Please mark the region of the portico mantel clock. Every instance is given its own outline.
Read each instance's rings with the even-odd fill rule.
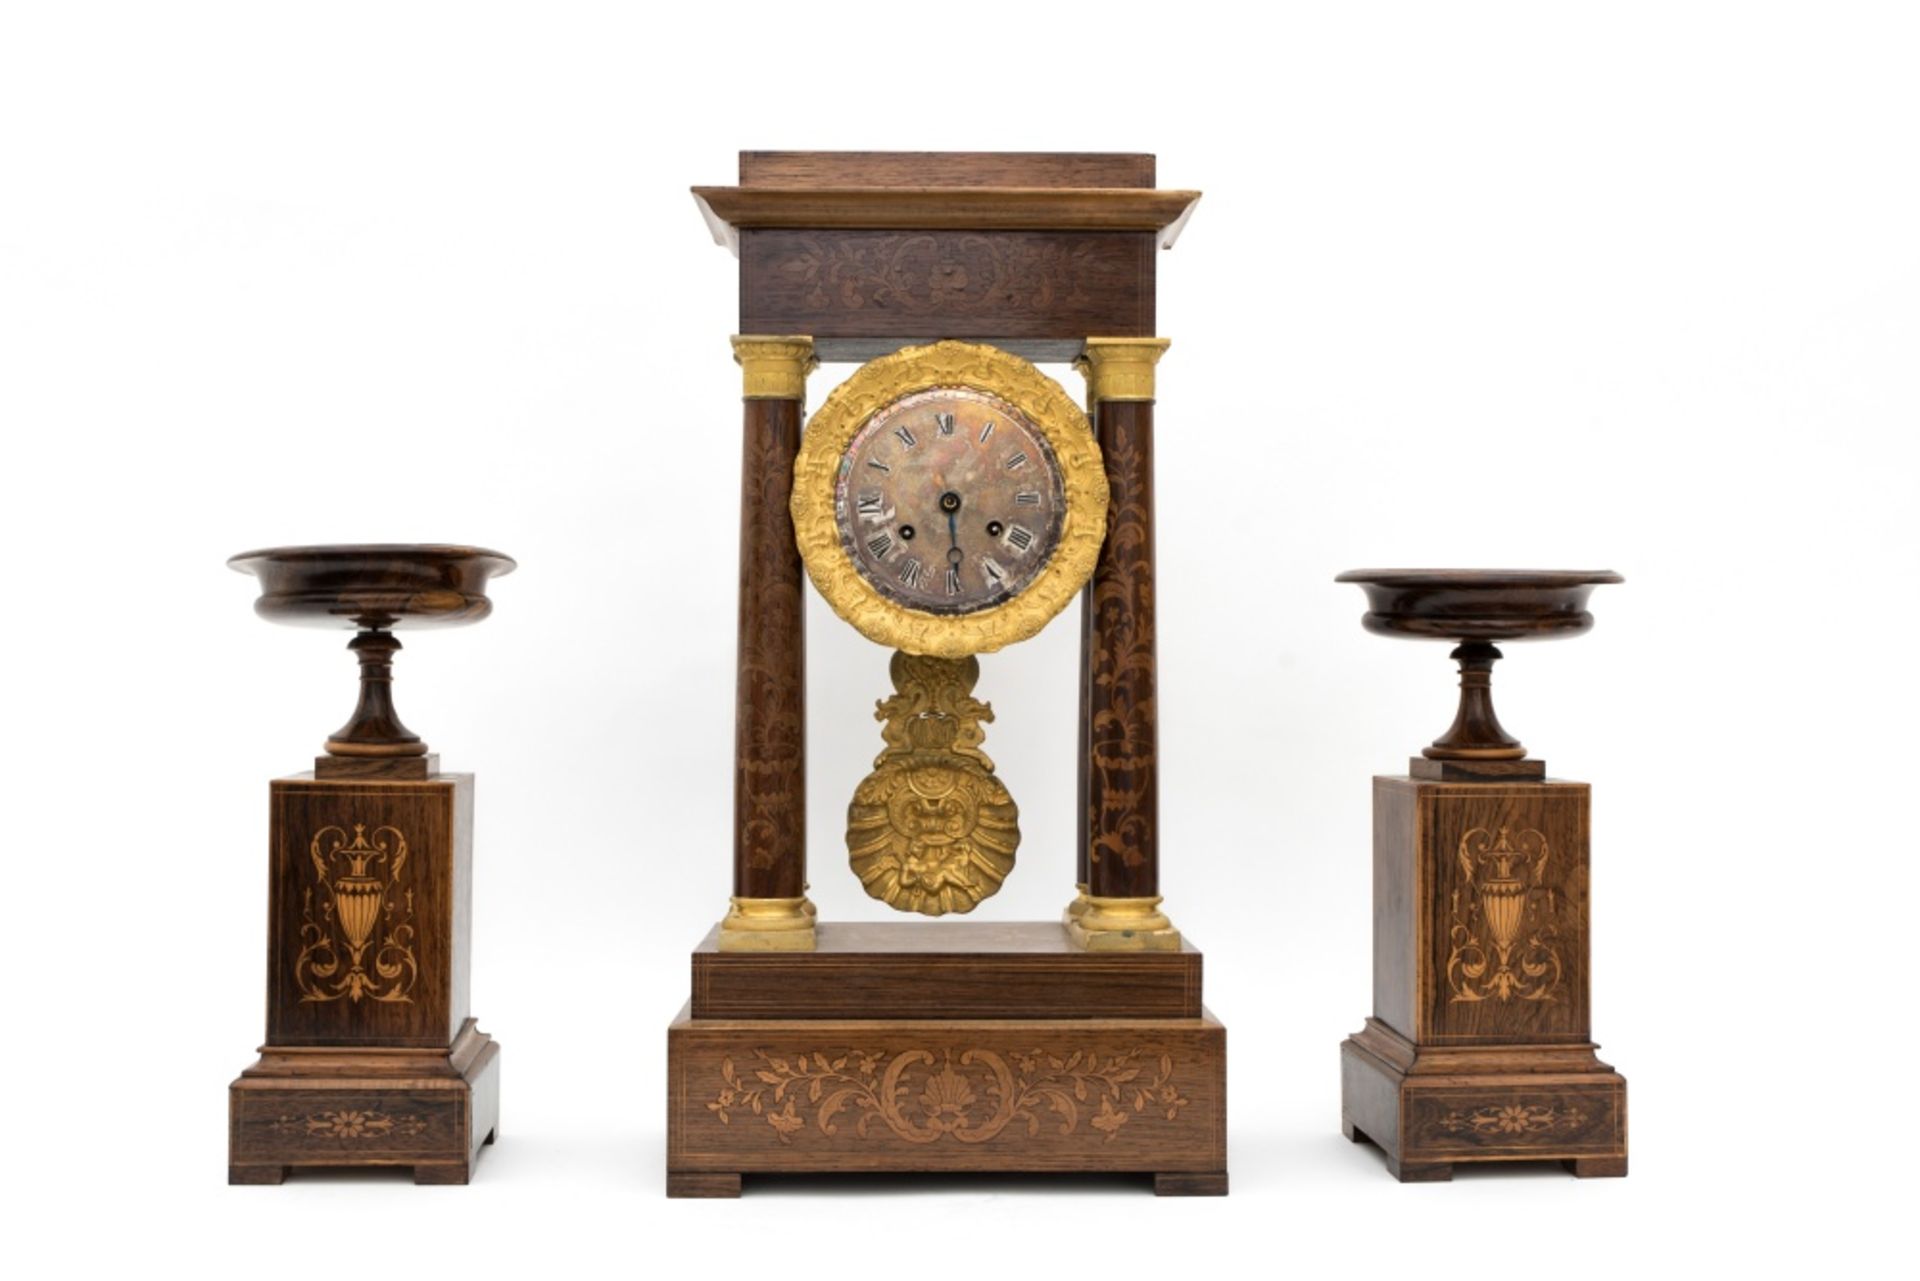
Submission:
[[[692,999],[669,1031],[669,1195],[737,1196],[745,1173],[823,1171],[1131,1171],[1152,1175],[1160,1193],[1225,1193],[1225,1030],[1201,1007],[1200,956],[1161,909],[1152,477],[1155,365],[1169,344],[1153,334],[1155,259],[1186,222],[1199,193],[1156,189],[1153,157],[1133,154],[744,152],[738,187],[694,189],[716,239],[739,255],[744,413],[733,888],[727,914],[693,956]],[[823,922],[807,891],[803,595],[806,578],[838,616],[887,651],[892,694],[876,703],[882,749],[846,803],[845,843],[852,879],[822,890],[823,901],[854,886],[914,919],[885,924]],[[1023,660],[1010,649],[1054,620],[1080,598],[1078,796],[1025,798],[1076,815],[1074,850],[1021,850],[1020,806],[986,752],[983,668]],[[1060,922],[995,922],[987,905],[1020,856],[1043,869],[1074,863],[1077,889]],[[802,427],[807,376],[822,361],[856,364]],[[1072,364],[1087,380],[1086,411],[1039,364]]]

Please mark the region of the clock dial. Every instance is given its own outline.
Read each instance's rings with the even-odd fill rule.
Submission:
[[[855,435],[842,457],[835,496],[835,514],[842,546],[863,577],[884,597],[915,609],[942,615],[962,615],[992,607],[1021,592],[1043,570],[1059,543],[1065,508],[1062,474],[1045,435],[1016,406],[990,393],[966,387],[941,387],[906,395],[878,409]]]

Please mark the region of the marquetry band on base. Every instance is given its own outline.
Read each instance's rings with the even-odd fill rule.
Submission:
[[[1074,908],[1081,906],[1079,899],[1069,907],[1065,926],[1069,938],[1076,947],[1087,951],[1106,952],[1179,951],[1182,945],[1181,935],[1160,909],[1161,897],[1107,897],[1084,895],[1084,907],[1075,915]]]
[[[692,1020],[686,1010],[669,1029],[668,1195],[737,1196],[742,1174],[849,1171],[982,1172],[1129,1172],[1153,1175],[1160,1194],[1217,1195],[1226,1193],[1225,1030],[1209,1016],[1188,1019],[844,1020]]]
[[[416,1184],[466,1184],[482,1147],[496,1140],[499,1105],[499,1046],[469,1018],[449,1050],[418,1049],[263,1046],[259,1058],[230,1086],[229,1175],[230,1184],[279,1184],[294,1167],[410,1167]]]
[[[731,952],[812,951],[816,948],[816,907],[804,896],[783,898],[731,897],[729,911],[717,930],[718,950]]]
[[[1448,1181],[1458,1164],[1513,1161],[1558,1161],[1579,1177],[1618,1177],[1627,1174],[1626,1080],[1597,1058],[1595,1044],[1533,1044],[1420,1047],[1377,1020],[1369,1019],[1364,1029],[1342,1044],[1342,1131],[1354,1142],[1369,1141],[1385,1151],[1389,1173],[1402,1182]]]

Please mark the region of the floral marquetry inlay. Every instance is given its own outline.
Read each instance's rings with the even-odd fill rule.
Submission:
[[[1556,1106],[1511,1104],[1487,1106],[1464,1112],[1452,1110],[1441,1120],[1440,1127],[1448,1133],[1490,1136],[1552,1133],[1557,1130],[1577,1130],[1588,1120],[1587,1114],[1574,1106]]]
[[[1452,894],[1449,956],[1446,971],[1453,1002],[1506,1001],[1552,1001],[1562,975],[1555,920],[1559,896],[1544,880],[1551,850],[1544,834],[1528,828],[1513,834],[1504,825],[1495,833],[1476,827],[1462,834],[1456,853],[1464,884]]]
[[[327,825],[312,837],[308,854],[316,884],[303,891],[299,949],[292,969],[303,1002],[358,1001],[407,1002],[418,975],[415,938],[413,891],[399,885],[410,855],[404,834],[392,826],[380,826],[369,835],[362,824],[354,824],[351,839],[340,826]]]
[[[967,1144],[987,1142],[1016,1124],[1030,1138],[1050,1124],[1061,1136],[1078,1132],[1082,1120],[1109,1143],[1130,1123],[1154,1121],[1175,1122],[1191,1101],[1174,1082],[1176,1066],[1171,1056],[1138,1049],[1115,1055],[1076,1051],[1064,1054],[1040,1050],[1002,1053],[984,1049],[913,1049],[895,1053],[849,1049],[803,1053],[789,1059],[761,1049],[743,1069],[729,1057],[721,1061],[722,1086],[705,1108],[721,1123],[762,1118],[786,1145],[810,1126],[824,1136],[837,1135],[848,1120],[858,1138],[873,1136],[875,1122],[901,1140],[928,1145],[946,1137]]]
[[[277,1132],[315,1138],[330,1138],[347,1140],[416,1136],[428,1130],[428,1122],[410,1114],[395,1116],[376,1110],[340,1110],[320,1112],[303,1117],[283,1116],[271,1126]]]

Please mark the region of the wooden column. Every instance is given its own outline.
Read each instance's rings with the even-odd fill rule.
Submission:
[[[722,951],[806,951],[814,948],[814,908],[805,895],[805,677],[802,570],[788,506],[793,468],[801,434],[806,374],[816,365],[811,338],[739,336],[732,339],[736,360],[743,369],[743,433],[735,770],[733,892],[718,939]]]
[[[1178,950],[1181,938],[1158,906],[1158,796],[1152,452],[1155,366],[1169,341],[1155,338],[1088,338],[1078,364],[1089,380],[1089,397],[1110,490],[1107,534],[1090,588],[1083,643],[1086,825],[1084,898],[1068,910],[1069,937],[1087,950]]]

